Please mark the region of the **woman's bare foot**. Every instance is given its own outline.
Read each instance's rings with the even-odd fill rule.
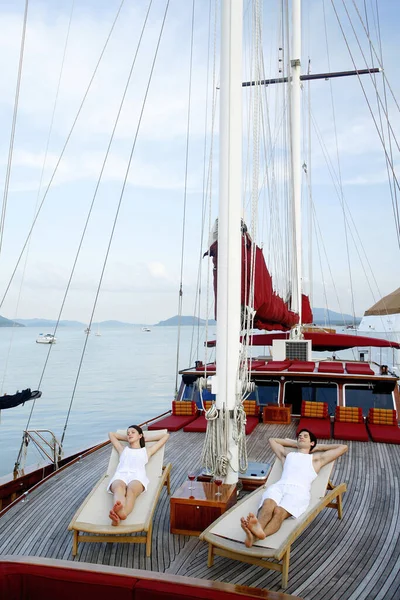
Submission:
[[[120,519],[121,520],[125,520],[127,517],[126,513],[125,513],[123,504],[119,501],[116,501],[114,505],[112,510],[117,514]]]
[[[247,525],[252,534],[257,538],[261,540],[265,539],[266,536],[264,531],[256,516],[252,513],[249,513],[247,520]]]
[[[245,546],[249,548],[253,545],[254,541],[254,539],[253,535],[248,527],[248,524],[246,519],[242,517],[241,520],[241,526],[246,535],[245,544]]]
[[[109,513],[109,518],[111,519],[113,527],[114,526],[118,526],[120,523],[120,518],[118,514],[113,510],[115,509],[111,509]]]

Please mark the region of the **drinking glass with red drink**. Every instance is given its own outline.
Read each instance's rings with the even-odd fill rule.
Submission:
[[[215,477],[214,479],[214,483],[217,487],[217,492],[214,494],[217,496],[221,496],[222,494],[219,490],[219,486],[221,486],[223,482],[221,478],[219,477]]]
[[[189,472],[188,474],[188,478],[192,483],[195,480],[196,476],[194,472]],[[188,488],[190,490],[191,490],[195,489],[193,485],[192,487],[191,483]]]

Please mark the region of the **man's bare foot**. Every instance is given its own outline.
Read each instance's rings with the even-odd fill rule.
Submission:
[[[123,504],[119,501],[116,501],[112,509],[115,513],[119,516],[120,520],[125,520],[127,517],[126,513],[125,513]]]
[[[253,535],[248,527],[248,524],[246,519],[242,517],[241,520],[241,526],[246,535],[245,544],[245,546],[249,548],[253,545],[254,541],[254,539]]]
[[[118,514],[113,510],[115,509],[111,509],[109,513],[109,518],[111,519],[113,527],[114,526],[118,526],[120,523],[120,518]]]
[[[256,516],[252,513],[249,513],[247,520],[247,525],[252,534],[257,538],[261,540],[265,539],[266,536],[264,531]]]

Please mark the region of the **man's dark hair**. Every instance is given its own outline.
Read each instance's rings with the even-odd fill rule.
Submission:
[[[142,436],[140,439],[140,446],[141,448],[145,447],[145,441],[142,428],[140,426],[136,425],[131,425],[126,429],[132,428],[136,430]]]
[[[309,430],[305,428],[304,428],[300,430],[297,435],[297,439],[299,437],[300,433],[305,432],[306,432],[309,434],[311,443],[314,442],[314,443],[313,447],[312,445],[309,452],[311,453],[314,449],[317,444],[317,439],[315,435]]]

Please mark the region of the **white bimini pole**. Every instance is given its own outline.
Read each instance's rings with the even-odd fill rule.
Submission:
[[[220,134],[219,214],[218,225],[218,274],[217,317],[217,342],[216,357],[217,371],[216,402],[217,408],[234,409],[239,391],[240,322],[241,280],[241,218],[242,160],[242,43],[243,11],[242,0],[222,0],[221,34]],[[238,479],[238,449],[232,438],[232,421],[230,420],[228,433],[230,466],[225,483],[235,483]]]

